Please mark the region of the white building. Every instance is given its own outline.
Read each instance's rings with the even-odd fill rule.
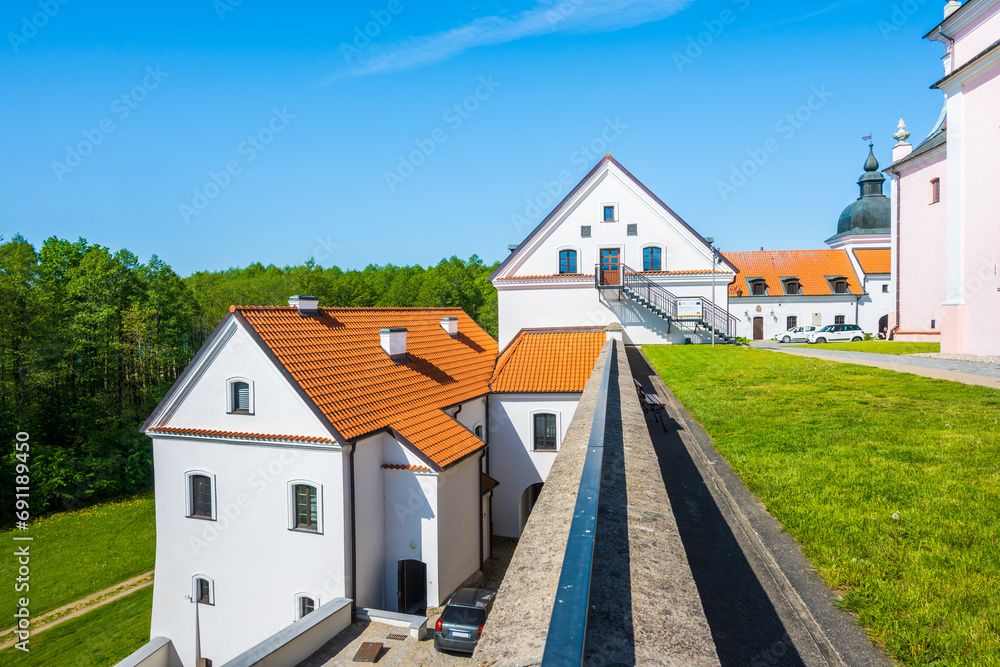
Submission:
[[[357,606],[406,612],[440,604],[489,557],[489,497],[496,483],[484,475],[488,387],[497,355],[497,343],[459,309],[318,309],[314,298],[300,297],[288,308],[233,308],[143,427],[153,440],[156,496],[157,546],[151,637],[167,637],[185,667],[204,657],[219,666],[334,599],[348,598]]]
[[[503,262],[491,278],[499,293],[499,339],[503,348],[522,330],[622,324],[627,344],[711,343],[710,325],[724,335],[732,326],[728,311],[728,287],[737,270],[722,257],[715,264],[712,245],[608,154]]]
[[[739,269],[739,274],[729,288],[730,312],[737,320],[737,335],[752,340],[765,340],[797,326],[824,326],[832,324],[857,324],[867,333],[874,335],[889,330],[890,315],[895,309],[895,291],[892,287],[891,266],[890,199],[883,194],[884,177],[879,171],[879,165],[871,149],[859,182],[861,196],[844,210],[838,222],[838,233],[826,241],[829,249],[813,250],[726,252],[725,257]]]

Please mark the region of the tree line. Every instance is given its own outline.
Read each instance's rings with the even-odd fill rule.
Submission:
[[[0,434],[4,448],[0,456],[6,489],[14,489],[18,463],[14,443],[17,432],[29,433],[30,515],[67,509],[148,488],[152,485],[152,443],[138,429],[232,305],[286,305],[290,294],[311,294],[319,297],[321,306],[386,307],[409,306],[462,308],[496,338],[497,332],[497,294],[488,278],[493,269],[474,256],[467,261],[452,256],[433,267],[384,265],[355,270],[321,267],[311,260],[299,266],[281,268],[259,264],[219,271],[201,271],[183,279],[155,255],[145,264],[127,250],[115,251],[83,240],[47,239],[38,250],[19,235],[0,245]],[[0,504],[0,524],[9,525],[14,517],[13,500]]]

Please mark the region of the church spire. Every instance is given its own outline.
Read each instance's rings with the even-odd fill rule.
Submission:
[[[873,144],[869,143],[870,152],[864,166],[865,173],[861,177],[858,182],[861,189],[861,195],[859,198],[883,196],[883,185],[886,178],[879,172],[879,163],[874,155]]]

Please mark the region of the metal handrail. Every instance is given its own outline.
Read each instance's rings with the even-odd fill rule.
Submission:
[[[541,663],[542,667],[581,667],[586,645],[587,624],[590,606],[590,594],[600,493],[611,369],[616,366],[616,343],[612,341],[607,354],[596,404],[588,446],[556,595]]]
[[[655,283],[645,276],[625,265],[621,265],[623,276],[623,287],[631,291],[636,296],[643,299],[660,310],[668,317],[673,318],[677,317],[677,297],[662,286]]]

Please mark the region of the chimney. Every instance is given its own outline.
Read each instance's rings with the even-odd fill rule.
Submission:
[[[951,0],[945,5],[944,12],[944,18],[946,19],[953,15],[956,11],[962,7],[962,3],[956,0]]]
[[[318,314],[318,298],[314,296],[300,295],[295,295],[288,298],[288,305],[292,307],[296,307],[301,316],[314,316]]]
[[[440,320],[441,327],[447,332],[450,337],[454,338],[458,337],[458,317],[445,317]]]
[[[898,132],[893,135],[898,142],[894,147],[892,153],[892,159],[894,163],[902,159],[911,153],[913,149],[911,144],[907,143],[910,134],[906,129],[905,121],[901,118],[898,125]]]
[[[407,350],[406,346],[407,328],[388,328],[380,330],[380,337],[381,347],[392,360],[401,363],[408,361],[406,354]]]

